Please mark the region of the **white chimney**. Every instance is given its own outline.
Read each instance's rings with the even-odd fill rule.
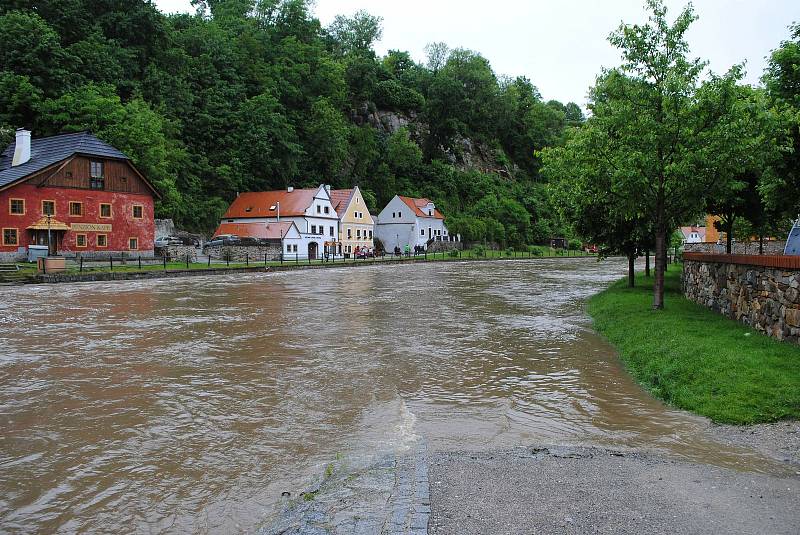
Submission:
[[[12,161],[12,167],[22,165],[30,160],[31,152],[31,131],[22,128],[16,129],[16,136],[15,149]]]
[[[331,185],[325,185],[325,189],[328,194],[330,195],[331,189]]]
[[[294,187],[292,186],[288,186],[286,191],[290,193],[294,191]]]

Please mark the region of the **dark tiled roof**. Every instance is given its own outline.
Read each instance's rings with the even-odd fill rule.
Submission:
[[[126,155],[88,132],[79,132],[53,136],[44,138],[31,138],[31,159],[22,165],[11,167],[16,142],[12,142],[0,156],[0,187],[4,186],[17,181],[65,159],[77,153],[85,155],[128,160]]]

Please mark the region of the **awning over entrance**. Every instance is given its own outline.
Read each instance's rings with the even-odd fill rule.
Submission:
[[[32,230],[61,230],[65,231],[70,230],[69,226],[63,222],[51,217],[48,225],[47,217],[42,217],[34,223],[26,228]]]

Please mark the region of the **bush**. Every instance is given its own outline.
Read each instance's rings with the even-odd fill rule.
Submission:
[[[568,242],[568,248],[571,250],[580,250],[582,247],[582,243],[580,240],[574,239],[570,239]]]
[[[425,101],[423,95],[413,89],[407,87],[394,80],[386,80],[378,83],[375,88],[375,101],[378,106],[385,109],[391,109],[403,111],[420,110],[424,105]]]
[[[480,245],[475,245],[472,250],[474,255],[482,257],[486,256],[486,247],[482,245],[478,244]]]
[[[542,247],[538,246],[529,246],[528,249],[529,253],[533,255],[534,256],[542,256],[544,255],[544,251]]]
[[[459,256],[459,250],[455,249],[451,249],[453,250],[449,251],[448,255],[453,258],[458,258]]]
[[[508,247],[505,252],[507,256],[514,256],[515,252],[515,249],[512,247]]]

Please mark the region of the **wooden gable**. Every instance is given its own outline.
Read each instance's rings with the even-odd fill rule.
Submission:
[[[104,185],[102,191],[151,195],[159,196],[156,192],[133,165],[127,160],[119,160],[81,155],[77,154],[50,167],[36,173],[27,178],[25,182],[41,187],[58,187],[78,189],[91,189],[90,178],[90,162],[103,162]]]

